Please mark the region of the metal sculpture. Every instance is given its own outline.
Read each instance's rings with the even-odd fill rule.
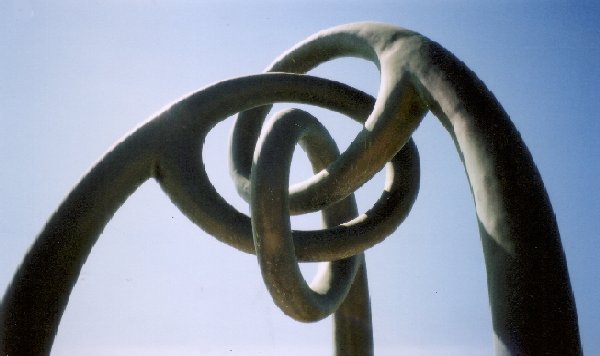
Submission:
[[[414,32],[384,24],[360,23],[336,27],[313,35],[278,58],[265,73],[216,83],[179,101],[115,145],[67,196],[24,258],[4,296],[0,311],[0,350],[3,355],[27,355],[48,354],[71,291],[91,248],[116,210],[146,179],[155,178],[172,200],[194,223],[221,241],[243,251],[256,254],[268,290],[283,312],[300,321],[315,321],[334,314],[335,353],[341,355],[368,355],[373,353],[370,307],[363,251],[390,235],[408,214],[419,189],[418,153],[410,137],[428,109],[434,113],[452,136],[465,168],[472,192],[485,257],[496,355],[581,355],[576,310],[557,225],[545,188],[528,150],[504,110],[480,80],[466,66],[438,44]],[[240,194],[251,204],[251,218],[237,211],[216,192],[203,169],[202,152],[203,139],[216,123],[239,112],[230,148],[231,173]],[[321,63],[344,55],[372,60],[382,72],[378,99],[340,83],[303,74]],[[324,107],[344,114],[365,125],[348,149],[340,154],[325,128],[311,114],[295,109],[279,113],[262,129],[265,118],[274,102],[299,102]],[[386,189],[372,209],[358,216],[352,192],[387,164]],[[316,175],[288,190],[289,165],[296,142],[306,149]],[[314,231],[292,231],[288,215],[323,210],[324,229]],[[306,285],[296,261],[330,261],[327,267],[311,286]]]

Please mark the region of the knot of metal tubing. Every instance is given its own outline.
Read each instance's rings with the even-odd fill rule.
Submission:
[[[257,253],[265,281],[276,303],[287,313],[300,320],[317,320],[334,311],[336,353],[363,355],[372,353],[371,325],[363,251],[388,236],[408,214],[418,191],[418,153],[410,138],[428,109],[441,120],[454,140],[465,169],[474,199],[488,275],[488,286],[497,354],[581,354],[576,310],[555,218],[540,176],[521,137],[496,99],[466,66],[438,44],[414,32],[384,24],[364,23],[340,26],[315,34],[279,57],[266,71],[277,72],[238,78],[214,84],[179,101],[115,145],[77,184],[48,222],[24,258],[4,296],[0,308],[0,354],[48,354],[70,293],[91,248],[116,210],[146,179],[155,178],[179,209],[203,230],[228,244],[248,253]],[[230,171],[240,194],[251,201],[252,219],[231,206],[216,191],[205,172],[202,160],[203,140],[216,123],[239,112],[230,147]],[[260,131],[272,103],[291,102],[315,105],[337,111],[365,125],[346,151],[335,157],[336,149],[316,120],[296,110],[279,115],[260,139]],[[343,56],[360,57],[374,62],[381,72],[381,82],[377,99],[337,82],[294,73],[304,73],[323,62]],[[351,194],[387,164],[388,175],[385,191],[372,209],[344,223],[355,214]],[[287,190],[290,147],[298,141],[307,147],[316,174],[306,181]],[[291,231],[288,212],[294,214],[324,210],[326,228],[313,231]],[[296,261],[330,261],[325,274],[309,289],[297,268]],[[278,135],[290,138],[281,150],[271,148]],[[335,205],[347,206],[333,214]],[[310,154],[320,149],[324,156]],[[267,170],[277,167],[277,175]]]
[[[334,81],[303,75],[279,73],[270,73],[238,78],[214,84],[181,100],[144,124],[112,148],[82,179],[70,193],[52,216],[24,258],[3,298],[0,313],[2,350],[9,354],[48,354],[72,289],[93,245],[114,213],[143,182],[154,177],[174,203],[189,218],[204,230],[224,242],[245,252],[256,253],[250,217],[236,210],[219,195],[203,169],[202,150],[206,135],[220,121],[238,112],[277,102],[293,102],[316,105],[342,113],[361,122],[373,106],[373,99],[360,91]],[[418,191],[418,156],[415,145],[410,143],[394,156],[390,164],[385,191],[372,209],[345,223],[315,231],[291,231],[298,261],[335,261],[356,255],[388,236],[408,214]],[[365,317],[364,330],[358,333],[350,327],[338,327],[335,336],[351,345],[356,335],[365,341],[353,348],[365,354],[372,353],[370,311],[360,310],[369,305],[364,268],[358,265],[362,280],[353,284],[363,286],[353,293],[351,288],[346,299],[356,301],[342,304],[336,312],[338,325],[343,326],[357,315],[354,309]]]

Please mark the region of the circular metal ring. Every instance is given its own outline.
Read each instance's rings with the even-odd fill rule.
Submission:
[[[327,272],[319,274],[310,288],[306,283],[299,268],[292,237],[288,201],[289,172],[294,149],[297,142],[305,149],[313,166],[313,170],[318,171],[325,167],[339,155],[339,151],[325,127],[313,116],[301,110],[279,111],[262,132],[255,150],[251,177],[251,205],[252,227],[257,256],[265,283],[274,301],[286,314],[299,321],[316,321],[326,317],[334,312],[344,300],[352,284],[359,265],[362,261],[362,256],[354,256],[331,262],[325,262],[321,269]],[[337,225],[353,218],[358,214],[353,194],[329,208],[323,210],[324,226]]]

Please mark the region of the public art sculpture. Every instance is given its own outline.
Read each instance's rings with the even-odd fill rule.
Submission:
[[[526,147],[507,114],[475,74],[443,47],[415,32],[379,23],[356,23],[337,27],[315,34],[282,55],[264,73],[219,82],[184,98],[139,128],[112,148],[70,193],[36,239],[3,297],[0,312],[0,352],[4,355],[49,355],[62,315],[83,264],[107,222],[127,198],[147,179],[155,178],[177,207],[199,227],[223,242],[245,252],[257,254],[264,281],[275,302],[288,316],[301,321],[315,321],[334,314],[334,352],[339,355],[373,355],[370,307],[363,251],[386,238],[407,217],[419,189],[419,160],[417,150],[410,137],[428,110],[437,116],[452,137],[465,168],[474,199],[485,260],[496,355],[573,355],[582,354],[575,305],[556,220],[541,178]],[[251,218],[237,211],[220,196],[209,181],[202,160],[202,145],[206,136],[216,123],[239,112],[231,138],[230,155],[231,174],[239,192],[251,205]],[[343,56],[359,57],[374,62],[382,74],[377,99],[341,83],[302,74],[324,62]],[[342,113],[363,124],[363,128],[346,151],[341,154],[325,129],[313,116],[297,108],[278,113],[262,127],[272,103],[289,102],[315,105]],[[387,164],[386,188],[372,209],[358,216],[353,192]],[[293,148],[298,143],[308,152],[315,176],[288,189],[289,169]],[[289,215],[323,210],[324,229],[313,231],[291,231]],[[298,268],[297,261],[330,261],[328,267],[310,287],[306,284]]]

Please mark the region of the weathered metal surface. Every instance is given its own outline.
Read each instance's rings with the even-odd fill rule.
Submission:
[[[10,355],[48,354],[72,289],[91,248],[116,210],[146,179],[155,178],[174,203],[199,227],[223,242],[245,252],[257,254],[265,283],[276,304],[287,314],[301,321],[314,321],[334,313],[335,353],[342,355],[366,355],[374,353],[366,272],[362,252],[391,234],[410,211],[419,187],[418,153],[410,137],[428,109],[437,116],[453,138],[466,171],[474,198],[486,264],[496,354],[581,354],[575,305],[556,221],[541,178],[526,147],[506,113],[480,80],[461,62],[435,42],[413,32],[384,24],[362,23],[341,26],[314,35],[281,56],[267,69],[274,72],[229,80],[210,86],[181,100],[115,145],[70,193],[36,239],[5,294],[0,309],[0,352]],[[217,193],[207,177],[202,160],[202,142],[217,122],[240,111],[232,136],[230,156],[231,174],[241,195],[250,202],[252,218],[238,212]],[[377,99],[340,83],[301,74],[326,61],[342,56],[357,56],[374,62],[381,70],[381,84]],[[316,118],[296,109],[278,114],[260,133],[272,102],[306,103],[335,110],[365,124],[346,152],[340,153]],[[388,172],[385,191],[372,209],[358,217],[351,193],[387,164]],[[288,190],[289,163],[296,141],[305,147],[316,175]],[[315,231],[291,231],[289,214],[323,210],[325,227]],[[296,261],[326,261],[324,271],[309,288],[299,271]]]

